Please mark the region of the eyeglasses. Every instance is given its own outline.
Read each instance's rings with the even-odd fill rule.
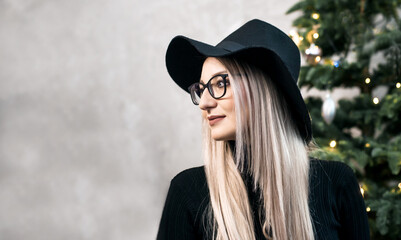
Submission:
[[[213,76],[206,84],[200,83],[202,82],[197,82],[193,84],[188,88],[193,102],[195,105],[199,105],[200,101],[200,100],[205,89],[207,88],[210,94],[214,99],[218,99],[221,98],[225,95],[227,87],[230,84],[228,78],[227,80],[228,74],[220,74]]]

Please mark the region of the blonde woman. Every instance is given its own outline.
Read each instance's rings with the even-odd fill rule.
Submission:
[[[160,224],[157,239],[206,239],[239,240],[272,239],[369,239],[369,230],[364,203],[355,177],[351,169],[342,163],[317,160],[308,158],[307,148],[312,138],[310,117],[296,83],[300,67],[300,56],[298,48],[286,34],[268,23],[256,19],[246,23],[215,46],[210,45],[181,36],[175,37],[169,45],[166,56],[166,63],[169,74],[179,86],[190,93],[193,103],[199,106],[203,119],[203,150],[204,166],[186,170],[178,174],[171,182]]]

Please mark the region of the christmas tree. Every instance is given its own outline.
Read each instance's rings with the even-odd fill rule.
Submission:
[[[311,115],[315,141],[321,150],[313,153],[316,158],[341,161],[346,163],[355,170],[366,203],[372,239],[401,239],[401,67],[401,22],[399,16],[401,0],[301,0],[286,13],[299,12],[300,16],[294,20],[293,25],[297,28],[289,33],[304,54],[306,62],[301,69],[299,86],[307,89],[316,88],[328,93],[325,99],[313,97],[305,99]],[[329,93],[338,88],[351,88],[359,92],[355,96],[339,100],[336,106]]]

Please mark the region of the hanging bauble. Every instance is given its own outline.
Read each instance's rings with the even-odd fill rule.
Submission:
[[[330,94],[327,94],[322,106],[322,116],[324,120],[327,124],[331,124],[335,116],[335,111],[336,111],[335,107],[335,103]]]
[[[306,59],[308,63],[313,65],[319,63],[321,59],[322,51],[318,46],[312,43],[309,48],[305,50],[306,58]]]

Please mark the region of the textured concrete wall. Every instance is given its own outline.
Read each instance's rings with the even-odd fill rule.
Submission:
[[[67,1],[35,0],[0,0],[0,239],[10,240],[29,239],[105,239],[154,239],[170,179],[181,170],[202,164],[200,157],[200,119],[199,110],[193,106],[188,95],[182,91],[170,79],[164,67],[164,56],[167,45],[173,36],[181,34],[214,44],[246,21],[255,18],[266,20],[289,32],[294,15],[286,16],[285,11],[297,0],[235,0],[213,1],[156,0],[152,1],[128,0],[71,0]]]

